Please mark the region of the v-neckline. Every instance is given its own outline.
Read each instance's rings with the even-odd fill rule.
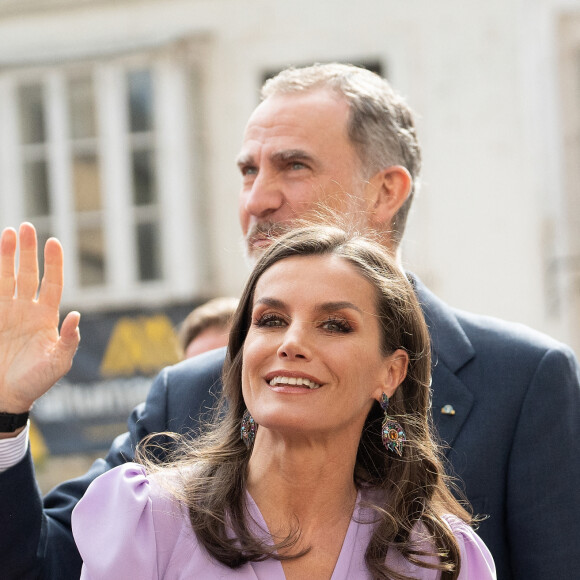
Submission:
[[[356,549],[361,543],[357,541],[357,537],[362,530],[360,525],[365,522],[361,516],[361,491],[358,490],[354,509],[330,580],[347,580],[353,577],[348,573],[353,567],[353,558],[364,560],[364,553],[368,541],[363,543],[363,554],[358,554]],[[267,541],[271,541],[271,535],[262,513],[250,493],[246,490],[248,510],[250,518],[249,525],[252,532],[259,538]],[[258,580],[287,580],[281,561],[269,558],[263,561],[251,563]],[[360,569],[355,562],[355,569]],[[368,535],[370,540],[370,535],[366,529]]]

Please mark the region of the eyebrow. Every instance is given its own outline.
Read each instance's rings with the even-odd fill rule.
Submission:
[[[285,150],[277,151],[270,156],[269,160],[275,164],[284,163],[294,160],[301,160],[308,161],[312,163],[316,163],[314,157],[306,151],[302,149],[287,149]],[[240,153],[237,159],[237,166],[242,167],[248,165],[255,165],[256,163],[254,156],[249,153]]]
[[[320,304],[316,306],[316,310],[323,312],[332,312],[344,309],[351,309],[363,314],[363,312],[360,308],[350,301],[332,301]],[[286,303],[278,299],[269,297],[264,297],[259,299],[255,302],[254,306],[262,304],[276,308],[286,308]]]
[[[286,162],[299,159],[302,160],[315,161],[311,154],[301,149],[290,149],[288,150],[284,150],[274,153],[271,157],[272,162]]]
[[[240,153],[237,158],[236,160],[236,164],[240,167],[248,165],[252,165],[255,163],[254,160],[254,156],[248,153]]]

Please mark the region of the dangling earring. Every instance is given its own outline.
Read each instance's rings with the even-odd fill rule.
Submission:
[[[247,449],[250,449],[254,442],[258,425],[256,424],[254,419],[251,415],[247,409],[246,410],[243,415],[241,423],[240,434],[242,440],[246,446]]]
[[[382,392],[380,404],[381,408],[386,412],[382,424],[382,442],[386,449],[396,453],[400,456],[402,456],[403,448],[403,444],[406,439],[406,435],[401,425],[396,421],[390,418],[387,414],[389,399],[385,393]]]

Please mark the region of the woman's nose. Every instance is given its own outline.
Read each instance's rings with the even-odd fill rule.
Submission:
[[[284,337],[278,349],[278,356],[285,359],[294,360],[292,359],[309,360],[311,357],[311,349],[309,345],[309,340],[306,329],[290,326],[284,335]]]

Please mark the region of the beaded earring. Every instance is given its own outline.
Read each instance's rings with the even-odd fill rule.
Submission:
[[[406,435],[401,425],[396,421],[390,418],[387,414],[389,399],[385,393],[382,393],[381,397],[380,406],[384,410],[385,414],[382,424],[382,430],[381,432],[383,444],[387,450],[394,452],[401,456],[403,451],[403,444],[406,440]]]
[[[257,429],[257,425],[254,419],[251,415],[247,409],[244,413],[242,418],[240,432],[240,436],[246,447],[248,450],[253,445],[255,438]]]

